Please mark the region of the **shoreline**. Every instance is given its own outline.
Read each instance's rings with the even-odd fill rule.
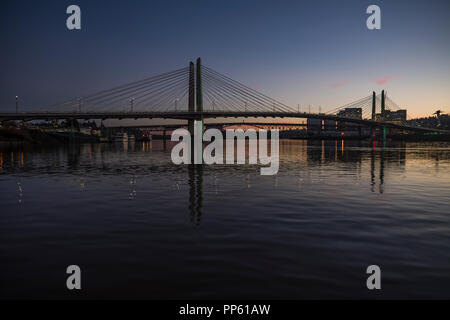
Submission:
[[[77,133],[71,133],[47,132],[37,129],[17,128],[4,128],[0,130],[0,143],[20,143],[43,144],[54,144],[52,145],[79,143],[109,143],[113,141],[102,141],[101,137]],[[428,135],[420,135],[415,134],[411,135],[399,135],[387,136],[386,141],[424,142],[440,141],[445,142],[450,142],[450,135],[446,134]],[[280,134],[280,139],[291,140],[331,140],[376,141],[383,141],[379,137],[373,138],[368,136],[364,137],[354,136],[308,136],[284,137]],[[165,139],[159,135],[155,135],[152,140],[170,140],[170,137]]]

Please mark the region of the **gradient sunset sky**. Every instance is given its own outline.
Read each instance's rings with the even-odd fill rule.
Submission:
[[[319,105],[325,111],[369,95],[373,91],[387,90],[389,96],[402,108],[407,108],[410,116],[430,115],[438,108],[450,113],[450,1],[446,0],[324,1],[202,0],[155,1],[143,0],[52,0],[6,0],[0,4],[0,31],[1,35],[0,112],[14,111],[16,94],[20,96],[21,108],[30,110],[183,67],[198,56],[202,57],[204,64],[293,107],[312,105],[312,111],[317,111]],[[82,31],[69,31],[66,27],[66,8],[72,4],[80,5],[82,13]],[[381,7],[382,30],[368,30],[366,26],[366,8],[373,3]]]

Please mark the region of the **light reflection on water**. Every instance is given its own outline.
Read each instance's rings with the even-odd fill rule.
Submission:
[[[277,176],[260,176],[260,167],[255,165],[175,166],[170,161],[170,142],[154,141],[150,143],[74,145],[58,147],[19,145],[1,145],[0,150],[0,199],[2,204],[0,231],[0,297],[173,298],[405,298],[450,297],[450,220],[448,212],[450,191],[450,143],[388,143],[385,148],[357,141],[303,141],[285,140],[280,144],[280,168]],[[77,263],[83,270],[83,291],[76,295],[65,289],[65,267]],[[382,272],[382,292],[367,291],[365,268],[372,263],[380,265]]]

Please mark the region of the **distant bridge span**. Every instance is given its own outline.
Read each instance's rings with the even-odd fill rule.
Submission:
[[[251,121],[249,122],[205,122],[204,126],[209,128],[214,127],[212,128],[236,126],[271,127],[307,127],[307,123],[298,123],[288,122],[290,123],[272,122]],[[186,123],[170,123],[166,124],[139,125],[112,126],[108,127],[114,129],[130,129],[153,130],[158,130],[156,131],[165,130],[174,130],[180,128],[186,127],[189,125]]]
[[[188,120],[195,120],[221,118],[293,118],[330,120],[357,124],[368,127],[382,127],[398,129],[419,132],[437,132],[450,134],[450,130],[445,130],[393,123],[392,122],[376,121],[366,119],[348,118],[335,115],[325,114],[294,112],[261,112],[229,111],[205,111],[201,112],[183,111],[168,111],[164,112],[88,112],[84,113],[54,112],[46,112],[40,113],[36,112],[22,113],[0,113],[0,122],[15,120],[29,121],[36,120],[90,120],[99,119],[103,120],[110,119],[115,119],[119,120],[126,119],[165,119]],[[259,125],[265,125],[262,121]],[[245,123],[236,123],[239,124],[247,124]]]

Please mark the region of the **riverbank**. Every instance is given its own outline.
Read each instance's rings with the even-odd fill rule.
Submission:
[[[63,132],[57,132],[43,131],[39,129],[19,128],[10,127],[0,129],[0,142],[25,142],[35,144],[51,144],[80,143],[95,143],[102,142],[99,136],[79,133]],[[411,134],[409,135],[394,135],[386,137],[388,140],[414,142],[441,141],[450,141],[450,135],[446,134]],[[280,139],[299,140],[371,140],[372,138],[368,136],[362,137],[356,135],[326,136],[301,135],[297,136],[287,135],[282,132],[280,134]],[[152,135],[152,140],[164,140],[163,135]],[[165,136],[166,140],[170,140],[170,136]],[[379,140],[382,138],[378,136],[374,140]]]
[[[80,143],[81,142],[100,142],[100,137],[76,133],[46,132],[38,129],[18,128],[2,128],[0,131],[0,142],[24,142],[36,144],[62,144],[70,142]]]
[[[436,135],[394,135],[385,137],[388,140],[396,141],[415,142],[431,142],[435,141],[450,142],[450,135],[440,134]],[[348,136],[301,136],[297,137],[289,137],[291,138],[279,137],[283,139],[300,140],[371,140],[374,138],[370,137]],[[373,139],[377,141],[382,140],[382,138],[378,136]]]

